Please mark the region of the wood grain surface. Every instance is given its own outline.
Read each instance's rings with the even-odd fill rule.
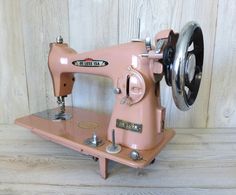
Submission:
[[[219,9],[218,13],[217,26],[214,57],[212,80],[210,95],[210,102],[208,123],[208,127],[231,127],[236,126],[236,90],[235,86],[236,80],[236,35],[236,29],[235,25],[236,21],[236,1],[232,0],[228,1],[219,0]]]
[[[35,0],[20,0],[21,5],[21,9],[24,46],[25,62],[27,81],[29,103],[30,113],[33,113],[57,106],[56,99],[53,94],[52,82],[50,72],[49,72],[47,60],[48,60],[49,43],[55,42],[57,36],[62,35],[66,41],[69,37],[68,28],[68,4],[66,0],[59,1],[55,0],[51,0],[49,1],[45,0],[41,1]],[[70,98],[67,98],[67,102],[70,106]]]
[[[10,0],[8,1],[0,1],[0,123],[11,123],[17,116],[24,115],[28,114],[29,112],[26,74],[24,56],[24,47],[22,31],[21,20],[20,5],[19,1]]]
[[[69,0],[69,4],[70,38],[70,46],[79,52],[83,52],[117,44],[118,42],[118,0],[97,1],[97,0],[86,1],[80,0]],[[114,102],[114,96],[112,90],[112,84],[110,79],[102,77],[92,75],[84,74],[76,74],[76,81],[73,90],[72,101],[73,99],[73,106],[75,106],[108,113],[112,111],[112,107]]]
[[[172,0],[164,1],[158,1],[154,0],[150,1],[138,1],[134,0],[130,1],[120,0],[119,9],[119,19],[120,23],[119,27],[119,40],[122,42],[126,42],[137,37],[138,32],[137,25],[137,18],[141,18],[141,38],[144,38],[148,36],[154,37],[156,33],[164,29],[169,29],[171,28],[175,31],[179,32],[188,21],[195,21],[199,23],[203,31],[205,43],[204,70],[204,74],[202,82],[196,102],[191,110],[187,112],[183,112],[177,109],[173,101],[171,88],[166,85],[164,78],[161,86],[162,102],[166,109],[166,125],[169,127],[206,127],[206,121],[208,114],[208,105],[212,66],[212,59],[214,48],[215,31],[217,14],[217,1],[206,1],[202,0],[194,1],[190,0],[176,1]]]
[[[23,128],[12,125],[0,125],[0,194],[163,194],[176,195],[185,194],[192,195],[199,194],[207,195],[224,194],[236,194],[236,159],[235,150],[236,146],[235,141],[236,138],[235,129],[176,129],[177,133],[173,140],[168,144],[156,159],[155,163],[141,170],[132,168],[109,161],[109,177],[106,181],[99,176],[98,162],[93,161],[89,156],[82,155],[76,152],[61,146],[42,139]]]
[[[140,33],[142,38],[148,36],[152,37],[159,31],[166,28],[171,28],[179,32],[186,22],[193,20],[198,22],[201,26],[204,34],[205,54],[203,76],[198,98],[190,111],[182,112],[177,109],[172,98],[171,88],[167,86],[163,78],[161,87],[162,101],[167,110],[166,115],[166,126],[184,128],[227,127],[235,127],[236,123],[234,79],[235,70],[235,31],[234,27],[236,2],[232,0],[227,1],[221,0],[169,0],[165,1],[157,0],[146,1],[142,0],[94,0],[90,1],[78,0],[65,0],[61,1],[53,0],[0,0],[1,34],[0,39],[1,43],[0,50],[0,103],[0,123],[12,123],[16,117],[21,116],[57,106],[53,94],[51,78],[47,67],[48,43],[55,41],[56,36],[61,34],[70,45],[79,52],[91,50],[129,41],[133,38],[137,38],[138,34],[137,18],[140,18],[141,24]],[[112,92],[112,84],[109,79],[101,77],[82,74],[76,74],[76,80],[72,95],[66,98],[67,104],[79,107],[110,113],[114,102],[114,96]]]

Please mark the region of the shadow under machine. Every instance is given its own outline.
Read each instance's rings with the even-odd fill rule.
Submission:
[[[58,37],[56,42],[50,44],[50,50],[48,59],[48,63],[53,83],[54,90],[54,94],[57,98],[59,107],[16,119],[17,124],[30,129],[35,133],[51,141],[58,143],[82,153],[90,155],[99,160],[100,173],[103,178],[107,178],[107,164],[109,159],[125,165],[136,168],[143,168],[153,162],[156,156],[167,143],[174,135],[173,129],[164,129],[165,119],[165,108],[161,106],[160,95],[160,82],[164,76],[168,86],[172,87],[173,98],[177,107],[181,110],[188,110],[193,104],[197,96],[202,76],[204,48],[202,31],[199,25],[194,22],[189,22],[184,27],[180,33],[176,33],[171,30],[164,30],[156,34],[154,38],[154,45],[151,44],[151,39],[142,40],[138,39],[127,43],[83,53],[78,53],[63,42],[62,37]],[[115,96],[115,103],[111,115],[104,114],[79,108],[65,106],[65,97],[71,93],[74,82],[74,73],[86,73],[108,77],[112,78]]]

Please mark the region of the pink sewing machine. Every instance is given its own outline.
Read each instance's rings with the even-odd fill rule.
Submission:
[[[58,37],[55,43],[50,43],[50,50],[48,59],[48,63],[52,78],[54,90],[54,94],[57,98],[59,108],[44,111],[17,119],[15,123],[30,129],[35,133],[45,138],[85,154],[92,156],[94,160],[99,160],[100,172],[103,178],[107,178],[107,163],[109,159],[135,168],[142,168],[154,162],[156,156],[166,144],[174,135],[174,131],[170,129],[164,129],[165,125],[165,108],[161,106],[160,95],[160,82],[164,75],[167,85],[172,86],[173,97],[177,107],[181,110],[188,110],[194,102],[197,96],[202,75],[204,48],[202,29],[194,22],[189,22],[183,29],[180,34],[175,33],[171,30],[166,30],[159,32],[155,37],[153,46],[149,37],[144,40],[137,39],[127,43],[83,53],[78,53],[63,42],[62,36]],[[111,115],[104,114],[79,108],[65,106],[65,97],[71,93],[74,82],[74,73],[86,73],[105,76],[111,78],[113,82],[115,97],[115,103]]]

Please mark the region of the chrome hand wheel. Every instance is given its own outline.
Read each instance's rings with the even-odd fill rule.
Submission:
[[[204,46],[202,30],[198,24],[194,22],[188,22],[184,27],[179,35],[178,41],[177,41],[175,54],[171,71],[171,76],[172,94],[176,105],[179,109],[184,111],[189,109],[195,101],[198,93],[202,76],[203,61],[204,51]]]

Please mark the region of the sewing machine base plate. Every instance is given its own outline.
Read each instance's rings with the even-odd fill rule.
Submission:
[[[90,155],[99,159],[100,173],[103,178],[107,178],[107,166],[108,160],[112,160],[125,165],[135,168],[143,168],[151,163],[156,156],[174,135],[176,133],[170,129],[164,131],[164,137],[160,144],[159,144],[154,148],[150,150],[144,150],[139,152],[143,159],[135,161],[130,158],[129,155],[132,149],[122,146],[121,152],[117,154],[111,154],[106,152],[106,147],[112,143],[108,141],[106,133],[110,118],[110,115],[103,114],[94,112],[79,108],[70,107],[66,107],[66,111],[72,115],[72,119],[63,121],[57,121],[49,120],[41,116],[45,113],[57,112],[58,109],[53,109],[16,119],[15,123],[19,125],[29,129],[33,132],[53,142],[60,144],[84,154]],[[95,131],[98,137],[103,140],[103,144],[98,147],[93,147],[86,145],[85,140],[91,137]]]

